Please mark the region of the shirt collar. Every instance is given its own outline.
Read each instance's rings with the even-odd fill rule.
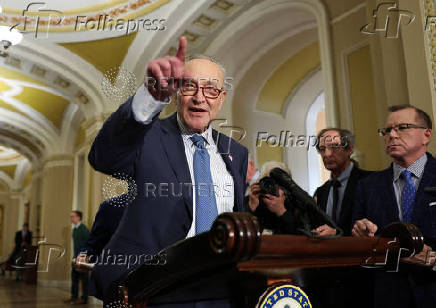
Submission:
[[[336,180],[340,182],[342,184],[350,177],[351,173],[352,170],[354,166],[353,162],[351,162],[349,166],[342,172]],[[331,178],[331,182],[332,181],[335,179]]]
[[[422,174],[423,174],[425,165],[428,159],[426,153],[425,153],[407,168],[405,168],[401,166],[394,162],[393,165],[393,177],[394,181],[398,180],[402,172],[407,169],[408,170],[417,178],[421,178]]]
[[[198,133],[193,133],[188,130],[184,125],[180,119],[178,113],[177,116],[177,122],[182,136],[184,140],[189,139],[193,145],[192,140],[189,138]],[[200,134],[206,141],[208,146],[214,146],[215,144],[212,135],[212,129],[210,126],[201,134]]]
[[[80,226],[81,222],[80,220],[78,223],[74,225],[74,228],[78,228]]]

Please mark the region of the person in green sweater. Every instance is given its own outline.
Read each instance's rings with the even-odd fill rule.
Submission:
[[[71,273],[71,298],[65,301],[72,304],[86,304],[88,300],[88,273],[76,271],[73,266]],[[70,215],[71,221],[73,225],[73,229],[72,236],[73,240],[74,258],[76,258],[80,251],[81,247],[85,245],[88,239],[89,235],[89,231],[87,227],[82,223],[82,211],[72,211]],[[79,291],[79,281],[82,281],[82,296],[80,300],[78,299]]]

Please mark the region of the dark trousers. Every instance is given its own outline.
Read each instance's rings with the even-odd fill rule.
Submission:
[[[25,262],[25,249],[20,246],[15,246],[14,250],[13,251],[6,262],[11,265],[16,266],[24,266]]]
[[[78,299],[79,291],[79,281],[83,282],[82,283],[82,299],[87,302],[88,296],[88,283],[89,277],[88,273],[82,273],[72,269],[71,274],[72,285],[71,286],[71,297],[74,299]]]

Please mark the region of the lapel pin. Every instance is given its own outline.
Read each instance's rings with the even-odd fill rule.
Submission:
[[[436,204],[436,202],[433,202],[429,203],[429,206],[435,206]]]

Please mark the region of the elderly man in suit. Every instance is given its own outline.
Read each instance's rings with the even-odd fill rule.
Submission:
[[[352,221],[352,214],[355,191],[358,181],[372,173],[359,168],[356,162],[350,158],[354,151],[355,137],[350,130],[334,127],[321,130],[317,136],[318,142],[316,146],[326,169],[332,173],[330,179],[317,189],[314,196],[319,207],[330,216],[343,231],[346,236],[351,235]],[[311,287],[313,291],[312,300],[321,307],[370,307],[372,302],[372,280],[371,273],[358,268],[351,268],[317,269],[309,272],[316,276],[317,283]],[[322,225],[315,230],[321,235],[335,235],[337,231],[328,225]]]
[[[344,232],[344,235],[351,235],[352,210],[354,203],[354,193],[358,181],[371,173],[358,167],[356,162],[350,158],[354,151],[355,137],[349,130],[338,128],[327,128],[322,130],[318,134],[318,138],[317,149],[322,159],[325,168],[331,172],[331,178],[316,190],[315,197],[320,208],[330,216]],[[322,235],[333,235],[337,232],[327,225],[323,225],[316,230]]]
[[[403,308],[436,307],[436,272],[430,270],[435,261],[436,237],[436,207],[431,206],[436,201],[436,197],[423,191],[427,186],[436,186],[436,159],[426,151],[432,136],[432,122],[429,116],[423,111],[410,105],[391,106],[384,128],[379,129],[379,133],[384,139],[386,153],[392,158],[393,162],[389,168],[372,174],[360,182],[356,191],[356,203],[353,215],[354,225],[352,232],[354,236],[374,236],[378,230],[385,228],[389,223],[400,221],[414,224],[420,229],[424,237],[425,243],[424,250],[400,263],[399,272],[384,272],[376,273],[375,284],[375,307],[394,307]]]
[[[96,170],[109,174],[122,173],[132,176],[138,187],[138,197],[126,208],[117,230],[105,248],[117,256],[155,255],[164,248],[180,240],[207,231],[218,214],[231,211],[244,211],[243,202],[248,156],[248,150],[228,137],[212,129],[210,124],[216,117],[226,97],[224,86],[225,73],[221,66],[211,58],[197,57],[185,62],[187,39],[181,36],[176,56],[168,56],[150,61],[147,68],[147,82],[105,122],[94,143],[89,154],[89,161]],[[98,296],[102,297],[105,304],[112,304],[117,298],[117,284],[134,267],[118,262],[105,262],[96,265],[92,273]],[[229,302],[223,298],[207,302],[168,304],[160,307],[229,307]],[[157,116],[174,94],[177,112],[168,118],[161,120]]]

